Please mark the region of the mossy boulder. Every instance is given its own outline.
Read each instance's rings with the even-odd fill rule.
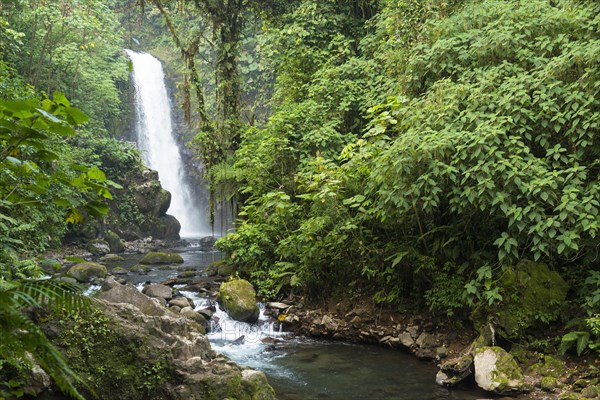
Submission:
[[[108,243],[110,250],[111,253],[121,253],[125,251],[125,247],[120,237],[115,232],[108,230],[110,231],[107,231],[104,238],[107,243]]]
[[[179,264],[184,262],[182,256],[176,253],[154,252],[150,252],[145,254],[140,261],[140,264],[148,265],[167,264]]]
[[[257,399],[270,400],[275,399],[274,392],[264,377],[239,366],[226,357],[213,352],[201,326],[195,322],[167,311],[161,315],[147,314],[132,305],[104,302],[101,307],[76,318],[66,315],[56,321],[48,320],[42,327],[66,356],[70,367],[80,376],[88,387],[77,386],[86,398],[94,398],[88,389],[94,389],[99,400],[122,399],[136,400],[157,399],[167,400],[196,399],[228,399],[250,400]]]
[[[487,391],[493,392],[502,395],[522,393],[524,386],[524,378],[521,370],[512,356],[502,348],[498,347],[481,347],[476,350],[473,360],[475,372],[475,379],[479,387]]]
[[[73,266],[69,269],[68,274],[79,282],[85,283],[90,281],[94,278],[102,278],[106,277],[107,273],[107,268],[103,265],[93,262],[85,262],[83,263],[79,263]]]
[[[248,281],[241,279],[236,279],[222,284],[217,297],[218,302],[223,308],[233,319],[244,322],[253,323],[258,320],[260,310],[257,304],[255,292],[253,287]]]
[[[554,320],[559,316],[561,307],[565,300],[569,286],[557,272],[550,270],[546,264],[523,260],[513,267],[506,270],[496,284],[501,290],[503,300],[490,306],[482,304],[473,311],[471,318],[476,327],[481,327],[492,320],[498,334],[505,338],[512,339],[520,337],[526,330]]]

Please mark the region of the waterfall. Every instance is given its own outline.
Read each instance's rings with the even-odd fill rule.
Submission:
[[[142,154],[143,159],[148,167],[158,172],[161,185],[171,193],[172,198],[168,213],[174,216],[181,224],[180,236],[191,238],[196,237],[211,236],[212,232],[207,215],[207,205],[200,205],[198,199],[195,199],[187,181],[187,177],[179,146],[174,136],[171,114],[171,105],[165,84],[163,69],[159,60],[147,53],[139,53],[129,50],[125,50],[133,64],[133,77],[136,95],[135,104],[137,121],[136,126],[137,142]]]

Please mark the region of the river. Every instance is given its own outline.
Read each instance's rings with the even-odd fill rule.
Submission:
[[[450,390],[435,384],[436,366],[431,362],[421,361],[404,351],[387,349],[379,346],[350,344],[306,338],[279,331],[262,313],[258,323],[254,325],[243,324],[232,320],[221,310],[217,310],[218,323],[208,335],[214,350],[225,354],[238,363],[265,372],[279,399],[286,400],[313,399],[348,399],[405,400],[412,399],[439,400],[471,400],[489,398],[489,394],[470,386]],[[193,244],[189,246],[172,249],[182,255],[184,263],[175,269],[154,268],[143,274],[129,273],[123,278],[139,286],[146,282],[161,282],[176,275],[183,270],[195,270],[201,275],[209,264],[220,259],[222,255],[216,251],[206,251]],[[197,309],[204,308],[209,300],[190,292],[182,293],[194,299]],[[125,267],[135,265],[140,258],[139,254],[124,254],[126,261],[118,264]],[[237,345],[232,343],[241,336],[245,335],[245,343]],[[266,337],[271,338],[267,344],[262,340]]]

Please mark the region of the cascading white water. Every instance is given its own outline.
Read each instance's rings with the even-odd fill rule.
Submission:
[[[133,64],[133,78],[136,92],[137,142],[144,160],[148,167],[157,171],[162,186],[171,193],[172,198],[168,213],[174,216],[181,224],[180,236],[191,238],[195,237],[210,236],[212,231],[206,213],[201,211],[197,200],[193,198],[185,177],[185,170],[178,144],[174,136],[170,100],[166,89],[164,73],[160,61],[148,53],[139,53],[129,50],[125,50]]]

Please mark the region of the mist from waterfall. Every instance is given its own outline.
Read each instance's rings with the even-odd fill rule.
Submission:
[[[177,218],[181,225],[180,235],[185,238],[194,238],[206,236],[210,236],[212,232],[208,216],[208,206],[204,204],[198,204],[200,200],[192,195],[192,191],[187,182],[185,167],[181,155],[179,145],[175,138],[171,113],[171,104],[165,84],[165,78],[161,62],[150,54],[125,50],[133,64],[133,78],[135,89],[136,131],[138,146],[142,153],[143,160],[148,167],[158,172],[161,185],[172,194],[171,205],[167,212]]]

